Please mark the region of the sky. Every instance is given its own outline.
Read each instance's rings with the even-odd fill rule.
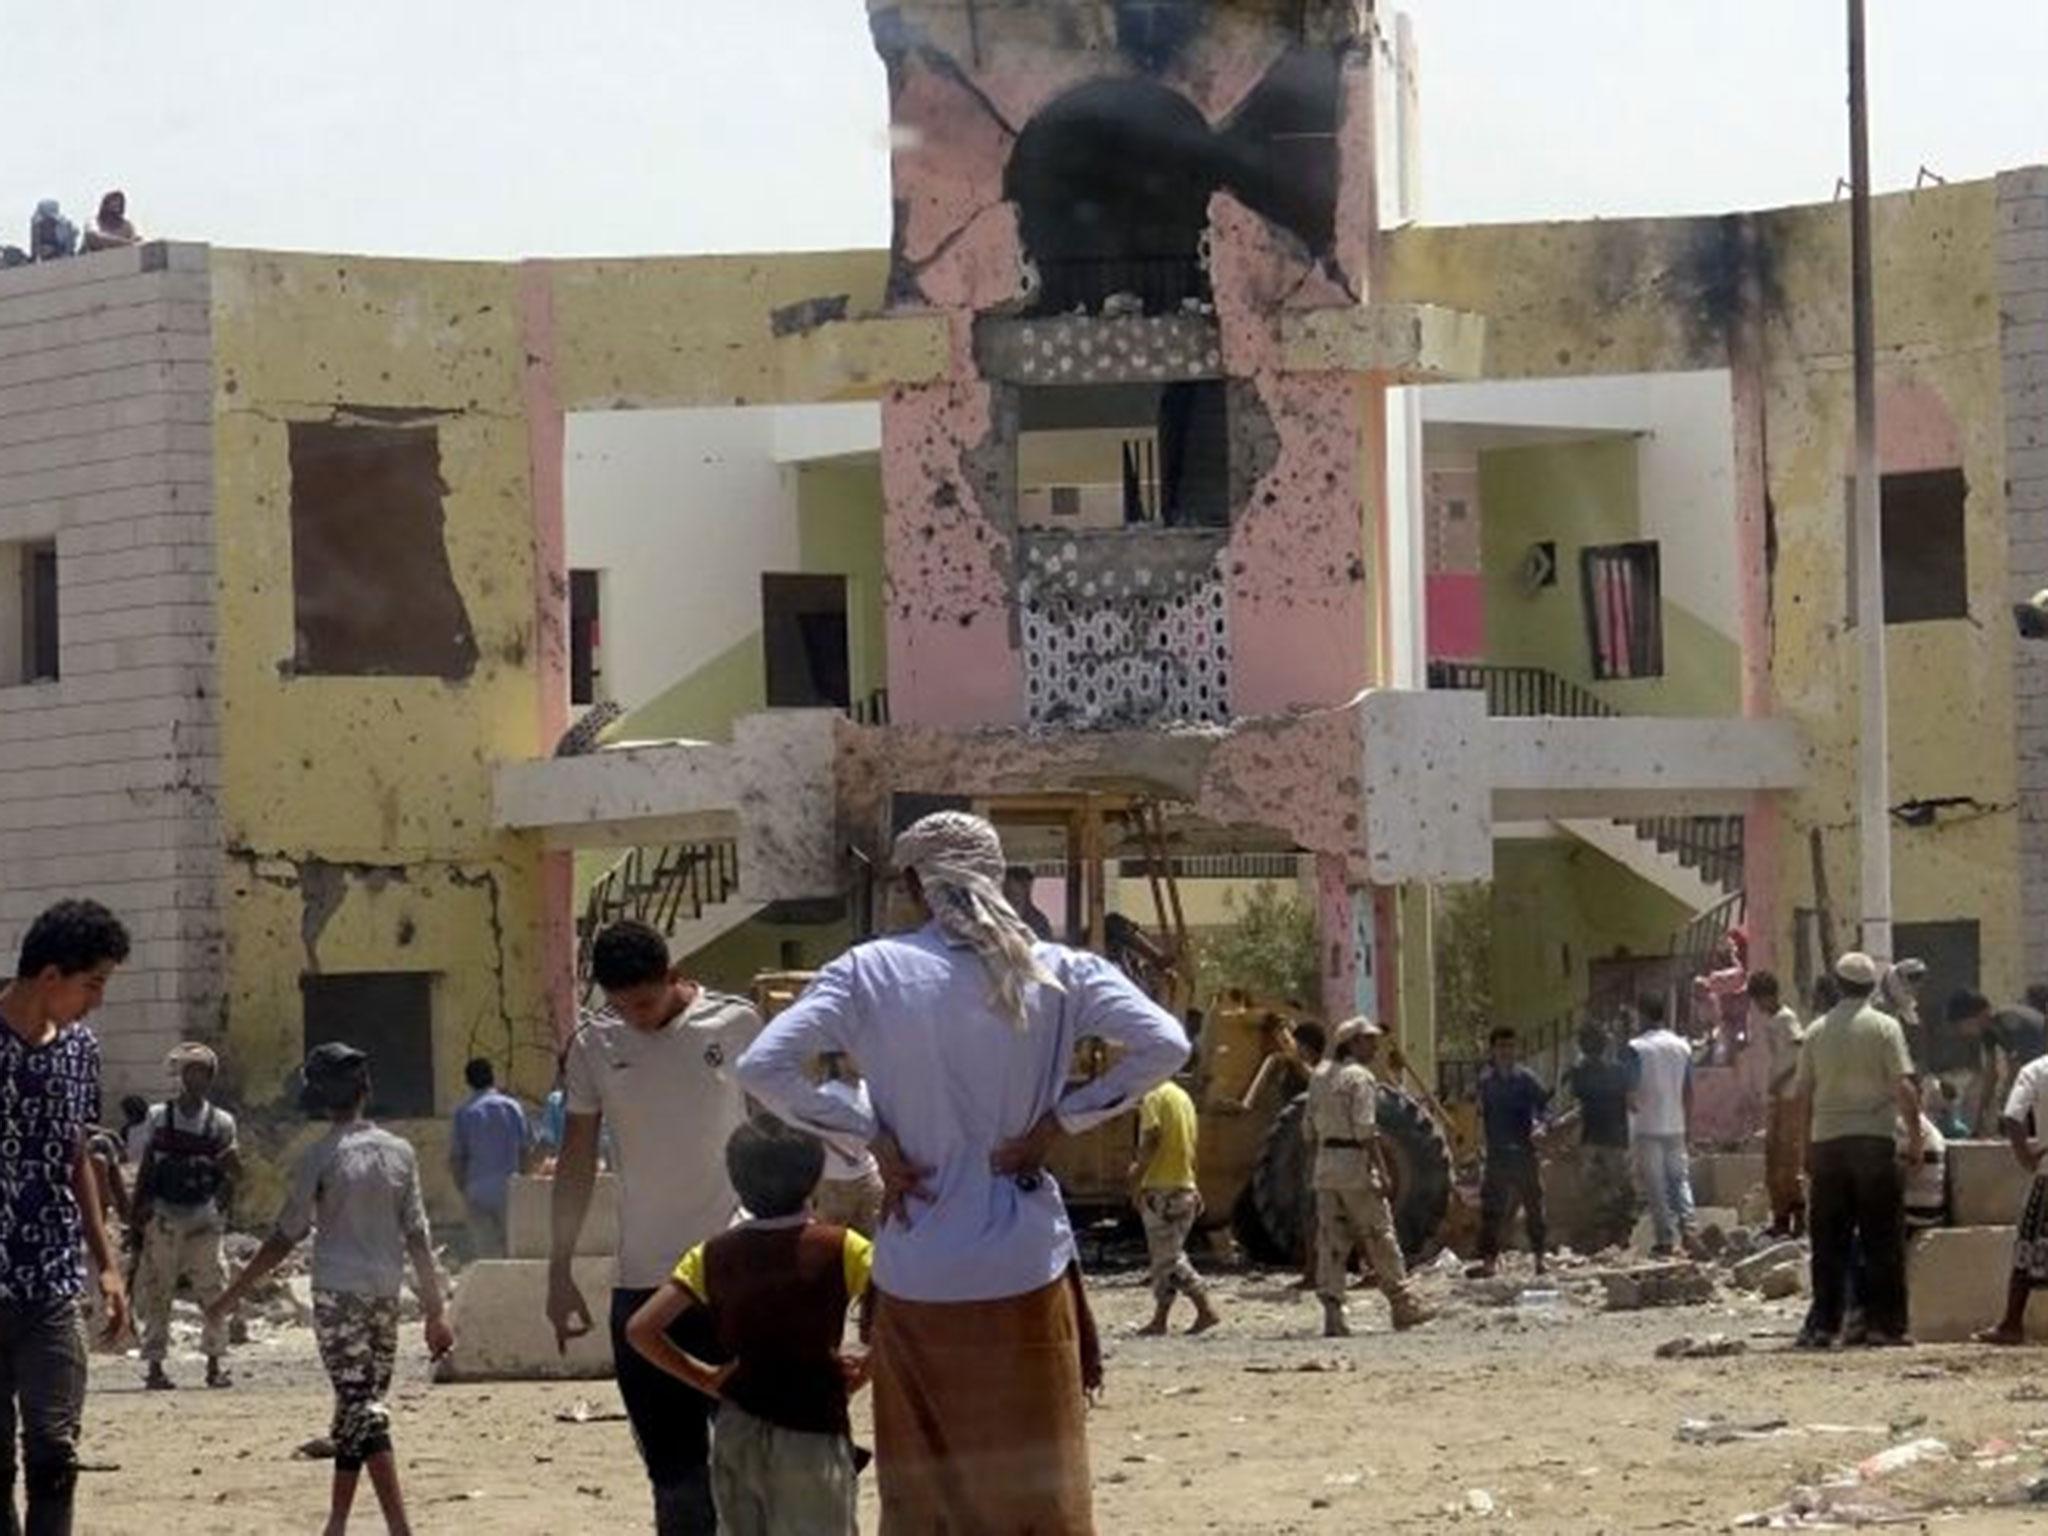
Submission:
[[[889,220],[883,75],[867,38],[864,0],[399,0],[184,0],[0,0],[8,127],[0,137],[0,238],[22,242],[34,200],[55,195],[82,224],[104,189],[121,186],[143,231],[225,245],[456,257],[818,249],[885,244]],[[1827,199],[1846,168],[1842,2],[1822,0],[1410,0],[1422,58],[1422,215],[1440,223],[1706,211]],[[1955,181],[2048,159],[2048,5],[2041,0],[1871,0],[1873,159],[1879,189],[1909,186],[1922,165]]]

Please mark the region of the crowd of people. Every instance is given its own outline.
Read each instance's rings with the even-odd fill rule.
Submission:
[[[1061,1139],[1133,1113],[1132,1191],[1150,1250],[1154,1335],[1186,1299],[1198,1334],[1223,1321],[1187,1250],[1201,1208],[1196,1104],[1173,1079],[1190,1055],[1189,1033],[1109,959],[1040,938],[990,823],[943,811],[904,832],[893,861],[920,925],[849,950],[775,1020],[685,978],[657,930],[626,920],[597,936],[591,965],[606,1004],[569,1041],[554,1119],[538,1133],[484,1060],[470,1063],[449,1156],[478,1253],[501,1252],[509,1180],[554,1146],[546,1316],[561,1347],[598,1326],[572,1264],[605,1147],[622,1185],[616,1279],[602,1310],[617,1380],[662,1533],[852,1532],[863,1452],[851,1441],[850,1397],[873,1391],[874,1462],[884,1530],[1092,1530],[1085,1410],[1103,1366],[1071,1224],[1047,1163]],[[328,1129],[299,1155],[267,1236],[231,1280],[221,1257],[227,1213],[241,1170],[237,1121],[213,1099],[219,1061],[197,1042],[172,1051],[164,1101],[128,1100],[122,1133],[101,1130],[99,1046],[83,1024],[129,951],[126,931],[104,906],[70,900],[35,921],[0,1005],[0,1132],[18,1151],[0,1188],[0,1371],[8,1430],[0,1463],[12,1530],[17,1430],[29,1536],[69,1532],[86,1380],[83,1318],[118,1340],[136,1295],[146,1385],[167,1391],[170,1298],[184,1287],[201,1303],[207,1386],[228,1387],[227,1332],[236,1308],[309,1235],[315,1340],[335,1395],[329,1536],[345,1530],[365,1472],[389,1532],[409,1530],[386,1402],[398,1352],[401,1290],[410,1271],[431,1358],[454,1347],[413,1147],[369,1119],[372,1062],[340,1041],[314,1047],[302,1065],[299,1106]],[[1714,1039],[1765,1064],[1768,1186],[1774,1232],[1811,1237],[1812,1297],[1801,1348],[1906,1341],[1905,1233],[1943,1217],[1939,1113],[1968,1118],[1919,1074],[1884,965],[1854,952],[1835,963],[1806,1025],[1763,970],[1714,988]],[[1698,1052],[1651,996],[1638,1000],[1626,1044],[1590,1028],[1566,1080],[1575,1104],[1564,1115],[1501,1028],[1477,1089],[1485,1150],[1476,1274],[1492,1273],[1518,1211],[1541,1270],[1546,1240],[1544,1143],[1575,1121],[1581,1176],[1618,1242],[1646,1205],[1658,1256],[1690,1243],[1694,1216],[1687,1149]],[[1363,1017],[1289,1032],[1264,1065],[1305,1079],[1312,1276],[1328,1336],[1346,1335],[1349,1271],[1361,1257],[1400,1330],[1427,1323],[1397,1242],[1375,1074],[1381,1026]],[[2038,1170],[2037,1120],[2048,1100],[2048,1027],[2032,1004],[2002,1011],[1960,992],[1948,1015],[1980,1049],[2015,1157]],[[2007,1315],[1981,1339],[2017,1343],[2029,1295],[2048,1280],[2048,1179],[2036,1178],[2020,1218]],[[1068,1070],[1083,1039],[1111,1046],[1104,1071],[1079,1081]],[[131,1236],[127,1264],[113,1235],[116,1214]]]
[[[2048,989],[2031,989],[2026,1003],[1998,1010],[1976,991],[1959,991],[1947,1002],[1947,1019],[1976,1053],[1974,1111],[1955,1080],[1916,1067],[1913,1037],[1920,1033],[1915,986],[1925,969],[1844,953],[1816,987],[1812,1020],[1804,1023],[1772,973],[1748,968],[1746,946],[1736,934],[1695,990],[1699,1027],[1691,1040],[1671,1029],[1661,995],[1640,997],[1632,1009],[1633,1033],[1616,1053],[1607,1029],[1591,1024],[1581,1034],[1579,1060],[1562,1075],[1575,1104],[1564,1114],[1551,1114],[1551,1090],[1516,1059],[1516,1031],[1498,1028],[1476,1087],[1485,1149],[1476,1276],[1492,1275],[1507,1225],[1519,1209],[1540,1274],[1548,1235],[1539,1155],[1546,1138],[1577,1122],[1579,1183],[1600,1246],[1627,1241],[1640,1203],[1650,1215],[1652,1258],[1693,1247],[1695,1211],[1690,1169],[1695,1067],[1705,1064],[1747,1067],[1761,1075],[1768,1236],[1809,1238],[1812,1304],[1798,1343],[1805,1349],[1907,1342],[1906,1242],[1910,1232],[1948,1221],[1947,1140],[1977,1134],[1991,1121],[2029,1173],[2040,1167],[2038,1104],[2048,1092]],[[1978,1336],[1984,1343],[2018,1343],[2031,1290],[2048,1283],[2048,1196],[2037,1182],[2020,1216],[2007,1315]]]
[[[65,259],[82,254],[140,244],[141,237],[128,217],[125,193],[115,190],[104,193],[92,222],[81,232],[76,223],[63,213],[59,199],[40,199],[30,218],[27,246],[0,245],[0,265],[9,267]]]

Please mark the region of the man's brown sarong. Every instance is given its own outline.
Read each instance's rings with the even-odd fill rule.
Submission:
[[[1765,1173],[1774,1231],[1799,1233],[1805,1231],[1806,1199],[1802,1178],[1806,1157],[1808,1128],[1806,1101],[1795,1097],[1780,1097],[1768,1101],[1765,1152]]]
[[[879,1295],[873,1333],[875,1435],[882,1536],[1093,1536],[1085,1422],[1081,1324],[1071,1275],[1020,1297],[984,1302],[920,1303]]]

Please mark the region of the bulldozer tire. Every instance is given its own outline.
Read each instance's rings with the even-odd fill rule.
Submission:
[[[1246,1243],[1240,1231],[1240,1241],[1256,1260],[1277,1264],[1300,1264],[1306,1254],[1312,1235],[1311,1158],[1302,1132],[1307,1098],[1303,1093],[1284,1105],[1274,1118],[1261,1141],[1246,1192],[1247,1214],[1261,1236],[1260,1244]]]
[[[1406,1259],[1412,1264],[1434,1256],[1450,1204],[1453,1187],[1454,1162],[1443,1128],[1421,1102],[1402,1090],[1382,1085],[1378,1093],[1377,1122],[1395,1181],[1391,1199],[1397,1240]]]
[[[1311,1163],[1302,1128],[1307,1096],[1302,1094],[1277,1114],[1261,1143],[1250,1182],[1233,1215],[1235,1232],[1245,1252],[1260,1263],[1295,1264],[1304,1260],[1312,1234]],[[1390,1197],[1397,1240],[1410,1263],[1431,1257],[1448,1209],[1454,1180],[1452,1160],[1445,1134],[1425,1108],[1404,1091],[1381,1085],[1376,1117],[1395,1183]]]

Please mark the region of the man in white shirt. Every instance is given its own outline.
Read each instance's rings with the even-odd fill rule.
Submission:
[[[2023,1344],[2025,1317],[2029,1297],[2036,1288],[2048,1287],[2048,1174],[2041,1168],[2045,1149],[2040,1135],[2048,1125],[2048,1057],[2040,1057],[2019,1068],[2003,1108],[2000,1124],[2020,1165],[2034,1175],[2017,1229],[2005,1315],[1997,1326],[1977,1333],[1978,1342],[2003,1345]]]
[[[1636,1012],[1643,1029],[1629,1043],[1633,1080],[1630,1096],[1630,1130],[1638,1173],[1653,1223],[1652,1257],[1667,1257],[1690,1232],[1694,1210],[1687,1139],[1693,1097],[1692,1054],[1687,1042],[1668,1027],[1664,997],[1648,993],[1638,1000]]]
[[[664,936],[647,924],[628,920],[601,931],[593,946],[591,970],[611,1010],[588,1019],[571,1040],[565,1060],[566,1119],[552,1195],[552,1242],[546,1312],[561,1345],[592,1330],[592,1314],[574,1279],[572,1261],[590,1199],[601,1131],[609,1128],[621,1189],[620,1248],[609,1316],[619,1390],[653,1489],[657,1536],[709,1536],[716,1528],[707,1462],[713,1401],[655,1368],[625,1338],[631,1316],[666,1281],[681,1254],[726,1229],[739,1207],[724,1164],[726,1141],[747,1118],[746,1099],[731,1069],[762,1029],[759,1015],[746,1001],[707,992],[672,966]],[[716,1363],[724,1359],[704,1309],[694,1309],[675,1335],[692,1355]]]

